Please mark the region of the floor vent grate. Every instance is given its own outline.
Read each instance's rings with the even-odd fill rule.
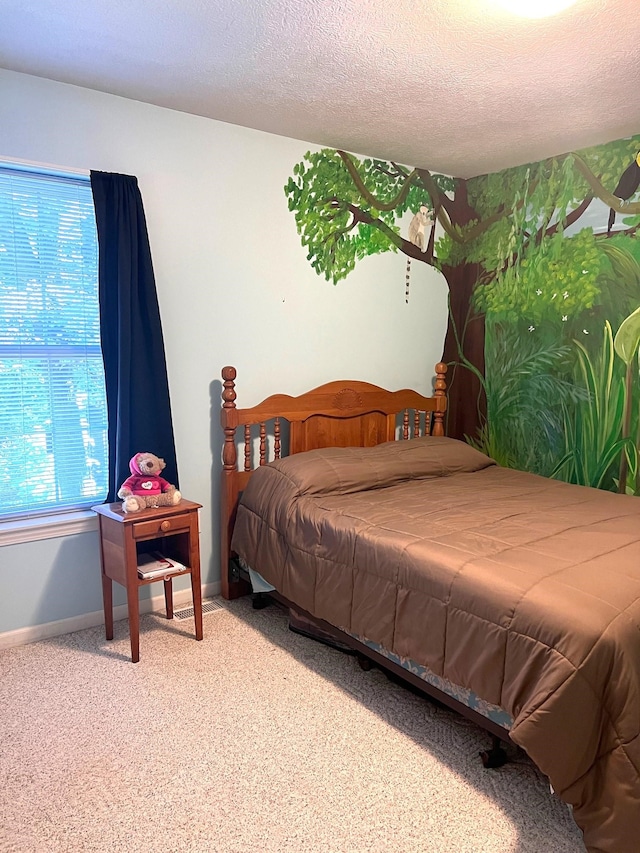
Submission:
[[[224,610],[226,609],[220,602],[219,600],[212,599],[203,601],[202,607],[203,615],[209,613]],[[194,608],[193,606],[174,611],[174,618],[181,619],[193,618],[194,614]]]

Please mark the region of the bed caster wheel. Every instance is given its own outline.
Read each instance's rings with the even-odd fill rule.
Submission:
[[[507,753],[500,745],[500,740],[494,737],[492,749],[479,752],[484,768],[498,768],[507,763],[508,759]]]
[[[372,661],[364,655],[357,654],[357,660],[358,664],[363,671],[369,671],[372,669],[373,665]]]
[[[252,604],[253,609],[259,610],[266,608],[270,604],[270,600],[269,596],[265,593],[255,593],[253,597]]]

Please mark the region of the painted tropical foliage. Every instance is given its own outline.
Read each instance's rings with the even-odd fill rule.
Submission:
[[[328,149],[305,155],[284,188],[308,259],[315,271],[337,285],[366,256],[393,251],[440,269],[449,286],[449,321],[443,357],[451,366],[449,434],[467,439],[505,465],[602,488],[640,493],[638,450],[640,443],[640,169],[640,138],[636,137],[467,180]],[[424,243],[410,239],[405,222],[423,206],[436,227],[426,229]]]

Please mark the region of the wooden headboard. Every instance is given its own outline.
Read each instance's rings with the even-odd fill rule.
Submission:
[[[271,396],[252,408],[237,409],[235,387],[236,369],[230,365],[222,369],[223,388],[222,395],[221,424],[224,432],[223,461],[220,503],[221,507],[221,581],[223,598],[234,598],[251,591],[229,566],[233,555],[230,545],[239,497],[254,469],[272,460],[296,453],[324,447],[371,446],[396,439],[403,440],[424,435],[444,435],[444,417],[446,410],[446,364],[438,363],[435,368],[434,396],[428,397],[411,390],[389,391],[372,384],[360,381],[336,381],[328,383],[296,397],[280,394]],[[238,448],[243,448],[240,466]]]

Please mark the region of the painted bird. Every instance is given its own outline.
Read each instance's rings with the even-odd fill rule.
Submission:
[[[638,151],[634,160],[624,171],[613,193],[617,197],[624,201],[630,199],[637,190],[640,185],[640,151]],[[616,212],[610,208],[607,233],[609,234],[614,223]]]

